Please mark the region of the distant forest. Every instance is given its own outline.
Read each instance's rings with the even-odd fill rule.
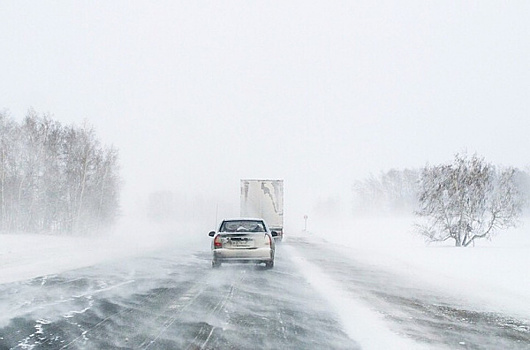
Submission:
[[[119,210],[119,196],[120,184],[118,160],[118,153],[115,148],[102,146],[91,127],[65,126],[46,115],[40,116],[31,109],[21,123],[16,122],[7,112],[0,112],[0,232],[28,232],[74,234],[85,234],[94,232],[111,224],[116,220]]]
[[[366,179],[355,181],[352,189],[353,201],[353,215],[412,214],[419,208],[420,178],[421,180],[422,169],[406,169],[402,170],[392,169],[375,176],[373,175]],[[524,204],[522,214],[529,215],[530,211],[529,201],[530,197],[530,176],[527,171],[516,169],[515,180],[519,195],[521,196]]]

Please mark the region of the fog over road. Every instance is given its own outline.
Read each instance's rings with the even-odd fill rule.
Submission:
[[[2,315],[0,319],[0,349],[324,349],[375,349],[380,344],[400,339],[408,346],[430,349],[528,349],[530,345],[530,331],[527,321],[471,308],[462,300],[455,300],[422,288],[421,284],[357,261],[340,253],[328,243],[310,236],[289,237],[277,246],[276,265],[271,271],[255,265],[224,265],[219,269],[211,269],[209,247],[200,246],[190,250],[165,250],[150,254],[21,282],[0,285]],[[374,314],[381,322],[372,323]],[[376,325],[385,329],[373,329]]]

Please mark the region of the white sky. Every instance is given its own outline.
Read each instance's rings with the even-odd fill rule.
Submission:
[[[392,168],[420,167],[427,163],[449,162],[456,151],[477,152],[491,162],[524,167],[530,163],[526,150],[530,147],[530,2],[526,1],[192,1],[0,1],[0,105],[20,121],[30,106],[40,113],[50,113],[63,124],[90,122],[104,142],[120,149],[126,201],[135,198],[133,194],[165,189],[194,193],[213,193],[238,199],[240,178],[283,178],[292,203],[302,207],[318,196],[335,196],[342,191],[348,197],[354,180]]]

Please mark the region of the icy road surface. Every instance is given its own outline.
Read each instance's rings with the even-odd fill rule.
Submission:
[[[154,252],[142,257],[129,257],[122,260],[21,282],[0,285],[0,349],[327,349],[412,349],[530,349],[530,331],[528,321],[469,307],[464,300],[455,300],[422,288],[420,284],[403,277],[356,261],[354,257],[346,257],[327,243],[311,237],[295,237],[278,244],[275,269],[271,270],[252,265],[224,265],[219,269],[211,269],[209,249]]]

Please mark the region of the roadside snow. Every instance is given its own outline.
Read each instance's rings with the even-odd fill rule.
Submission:
[[[297,250],[289,245],[283,248],[288,254],[310,285],[326,299],[339,317],[344,327],[344,329],[350,337],[360,344],[363,349],[414,349],[419,350],[428,348],[409,340],[401,337],[389,330],[387,326],[380,315],[370,309],[361,302],[351,297],[342,289],[340,285],[330,278],[323,272],[317,266],[298,254]]]
[[[181,249],[198,235],[180,234],[176,231],[191,231],[191,227],[159,226],[148,225],[132,220],[128,220],[111,233],[105,236],[87,237],[57,236],[37,234],[0,234],[0,284],[24,280],[46,275],[55,274],[74,269],[93,265],[99,263],[131,256],[141,255],[154,250],[178,244]]]
[[[319,224],[311,223],[310,230],[300,233],[330,242],[338,252],[389,271],[394,271],[421,282],[423,286],[455,297],[480,311],[505,313],[526,320],[530,319],[530,276],[527,272],[530,261],[530,235],[525,225],[516,230],[501,232],[492,242],[486,241],[477,242],[477,246],[469,248],[455,248],[448,245],[425,245],[422,239],[412,234],[413,218],[378,218],[347,221],[339,220]],[[193,246],[207,246],[209,241],[205,230],[175,225],[168,227],[146,226],[134,221],[128,221],[107,237],[88,238],[33,235],[0,234],[0,283],[7,283],[61,272],[123,257],[140,255],[161,248],[187,249]],[[352,300],[338,285],[316,266],[301,257],[292,249],[291,253],[293,261],[301,267],[299,271],[306,271],[308,281],[329,300],[342,320],[346,331],[365,348],[392,348],[393,342],[403,342],[407,339],[398,339],[388,331],[379,316],[356,300]],[[414,348],[414,344],[408,344],[400,348]],[[386,333],[378,336],[374,332]]]
[[[323,223],[314,225],[311,230],[302,234],[315,236],[332,243],[339,252],[351,257],[412,278],[423,282],[426,288],[437,290],[464,301],[478,310],[504,313],[530,320],[530,275],[527,270],[530,263],[530,222],[516,229],[501,232],[491,241],[483,240],[477,242],[475,247],[461,248],[452,247],[450,243],[426,245],[421,238],[415,235],[413,231],[414,217],[403,218],[369,218],[347,221],[336,220],[335,224]]]

